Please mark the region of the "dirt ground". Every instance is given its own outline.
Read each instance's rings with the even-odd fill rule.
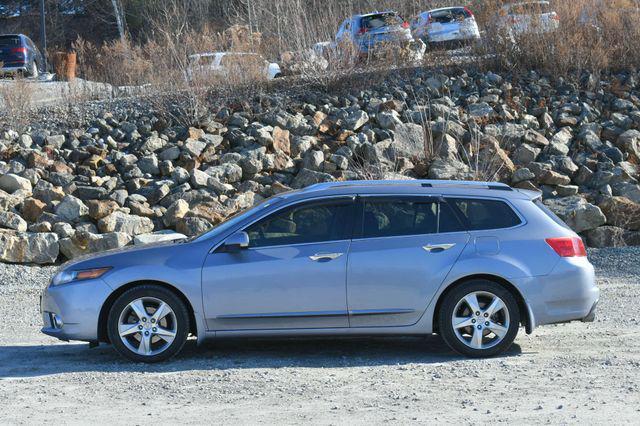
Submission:
[[[602,294],[595,323],[574,323],[542,327],[529,336],[521,331],[509,355],[485,360],[467,360],[449,351],[439,337],[254,341],[218,341],[199,348],[191,341],[178,359],[159,365],[132,364],[118,357],[108,345],[92,349],[85,344],[64,343],[40,334],[37,295],[54,269],[0,265],[0,312],[4,321],[0,330],[0,424],[77,423],[144,424],[162,422],[196,423],[361,424],[435,422],[464,424],[491,423],[529,424],[534,423],[638,424],[640,411],[640,249],[591,250]]]

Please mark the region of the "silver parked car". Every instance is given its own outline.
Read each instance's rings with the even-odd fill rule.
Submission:
[[[504,31],[512,37],[524,34],[540,34],[554,32],[560,27],[560,17],[553,9],[549,1],[530,1],[504,5],[499,11],[499,15],[496,20],[496,25],[500,30]]]
[[[473,13],[466,7],[447,7],[433,10],[420,13],[414,20],[411,25],[413,34],[415,38],[424,40],[428,44],[434,45],[448,43],[462,43],[476,41],[480,39],[480,34],[478,26]]]
[[[110,343],[123,355],[135,361],[158,362],[179,353],[190,334],[200,342],[208,338],[286,336],[357,335],[417,335],[440,334],[452,349],[471,357],[491,356],[506,351],[522,325],[529,334],[537,326],[574,320],[592,321],[599,294],[581,239],[541,203],[540,194],[495,183],[434,181],[362,181],[325,183],[272,197],[191,240],[109,252],[64,264],[40,297],[45,333],[60,339]]]

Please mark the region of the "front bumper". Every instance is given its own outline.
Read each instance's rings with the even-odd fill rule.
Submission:
[[[111,288],[101,279],[94,279],[52,287],[48,286],[42,293],[40,299],[40,309],[44,325],[41,331],[46,334],[61,340],[77,340],[94,342],[98,340],[98,327],[100,312],[104,303],[112,292]]]
[[[549,275],[524,278],[514,280],[516,285],[526,300],[532,322],[531,329],[541,325],[580,320],[587,322],[594,320],[596,307],[600,296],[600,290],[596,287],[594,269],[585,256],[580,258],[562,258]]]

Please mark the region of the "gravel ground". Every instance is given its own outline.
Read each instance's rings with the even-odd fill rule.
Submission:
[[[85,344],[66,344],[40,334],[37,296],[54,269],[0,264],[0,311],[4,320],[0,332],[0,400],[3,406],[0,423],[85,423],[89,421],[136,424],[158,421],[188,423],[299,423],[303,421],[320,424],[433,422],[460,423],[597,423],[636,424],[640,415],[640,323],[640,248],[592,250],[589,255],[596,267],[602,295],[595,323],[573,323],[539,328],[529,337],[521,331],[511,352],[503,357],[485,360],[467,360],[450,352],[439,337],[333,340],[225,341],[198,348],[190,341],[181,357],[167,364],[148,366],[124,362],[107,346],[91,349]]]

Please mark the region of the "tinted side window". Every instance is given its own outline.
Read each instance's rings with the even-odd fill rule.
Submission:
[[[512,227],[522,223],[520,219],[508,204],[504,202],[496,200],[478,199],[449,199],[448,201],[454,204],[462,214],[467,221],[470,230],[486,230]]]
[[[363,216],[363,238],[370,238],[394,236],[430,234],[437,232],[437,224],[438,202],[421,202],[394,200],[372,200],[365,202]]]
[[[449,204],[445,203],[440,203],[439,228],[439,233],[457,232],[465,231],[466,229],[460,221]]]
[[[245,231],[249,234],[250,247],[260,247],[342,240],[351,238],[351,203],[339,203],[335,204],[307,204],[286,209],[271,215],[250,226]]]

